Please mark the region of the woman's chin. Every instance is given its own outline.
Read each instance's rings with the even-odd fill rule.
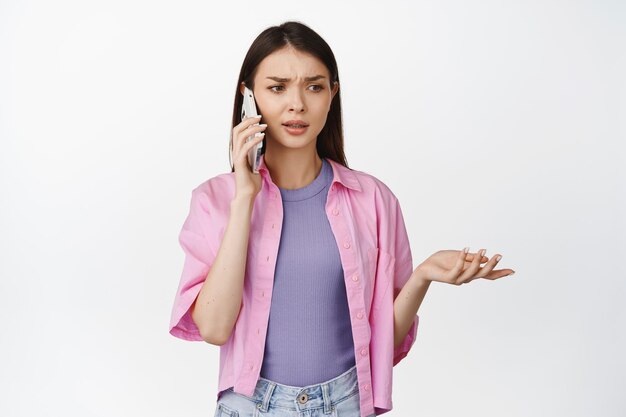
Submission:
[[[312,138],[308,135],[290,136],[292,135],[281,135],[281,137],[274,141],[279,143],[279,145],[284,147],[291,148],[299,148],[310,143],[311,141],[315,142],[315,138]]]

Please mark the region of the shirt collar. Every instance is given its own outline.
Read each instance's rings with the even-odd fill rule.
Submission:
[[[333,170],[333,179],[331,184],[335,182],[340,182],[344,187],[359,191],[363,191],[357,177],[352,170],[337,162],[329,158],[325,158],[329,163]],[[270,175],[265,163],[264,154],[261,157],[259,165],[259,173],[263,173],[269,180]]]

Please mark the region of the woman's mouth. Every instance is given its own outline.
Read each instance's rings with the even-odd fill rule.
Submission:
[[[283,125],[289,134],[294,135],[299,135],[304,134],[308,127],[309,126],[303,125],[293,124],[295,125]]]

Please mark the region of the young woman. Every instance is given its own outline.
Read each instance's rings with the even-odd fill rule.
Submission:
[[[501,256],[486,258],[484,249],[475,254],[465,250],[440,250],[413,269],[412,255],[400,205],[391,190],[373,175],[348,168],[344,155],[339,80],[336,61],[330,47],[316,32],[300,22],[288,22],[264,30],[251,45],[241,68],[234,105],[231,144],[233,170],[205,181],[192,191],[189,214],[178,237],[185,254],[185,262],[171,317],[170,334],[183,339],[202,341],[221,346],[216,416],[253,416],[364,417],[383,414],[392,409],[392,368],[407,355],[415,340],[419,317],[417,312],[432,280],[459,285],[481,277],[493,280],[513,273],[511,269],[493,270]],[[244,85],[253,91],[261,118],[240,119]],[[248,150],[263,140],[264,152],[258,174],[252,171],[247,158]],[[260,132],[264,134],[246,143],[246,138]]]

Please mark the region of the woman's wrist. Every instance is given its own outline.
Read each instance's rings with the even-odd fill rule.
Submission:
[[[410,279],[416,287],[417,286],[427,286],[429,285],[431,281],[427,278],[427,276],[426,272],[421,264],[414,270],[414,271]]]
[[[256,195],[248,194],[236,194],[234,198],[230,201],[231,207],[235,206],[252,207],[254,204],[255,199]]]

